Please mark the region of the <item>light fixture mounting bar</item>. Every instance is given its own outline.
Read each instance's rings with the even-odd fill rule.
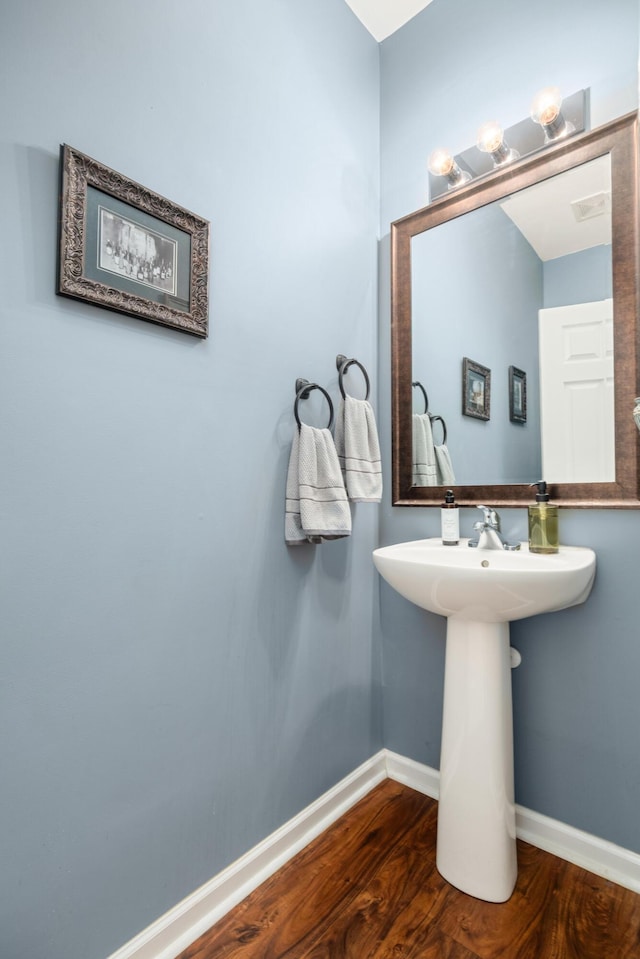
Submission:
[[[548,147],[543,128],[529,117],[504,130],[504,138],[511,148],[518,153],[521,159]],[[565,120],[572,125],[573,129],[569,136],[573,136],[588,129],[588,89],[584,89],[562,99],[562,114]],[[468,174],[472,181],[495,171],[494,163],[490,154],[483,153],[476,145],[453,157],[461,171]],[[448,192],[448,184],[443,176],[435,176],[429,171],[429,190],[430,202]]]

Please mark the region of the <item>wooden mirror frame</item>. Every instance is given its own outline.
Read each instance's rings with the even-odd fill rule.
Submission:
[[[392,440],[392,497],[395,506],[440,506],[444,487],[412,487],[412,330],[411,239],[432,228],[608,153],[611,159],[612,207],[612,271],[614,311],[614,362],[615,482],[599,483],[549,484],[551,499],[562,507],[640,508],[640,437],[632,416],[634,400],[638,395],[640,346],[638,316],[639,293],[638,166],[638,113],[630,113],[593,131],[552,146],[505,169],[487,175],[391,224]],[[523,506],[532,500],[529,485],[504,485],[462,486],[451,484],[461,507],[486,503],[497,506]]]

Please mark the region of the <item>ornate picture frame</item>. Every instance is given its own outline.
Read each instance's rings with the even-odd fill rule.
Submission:
[[[490,420],[491,373],[490,369],[465,357],[463,361],[462,384],[462,414],[468,416],[486,421]]]
[[[509,417],[511,422],[522,424],[526,423],[527,419],[527,400],[526,373],[514,366],[509,366]]]
[[[121,313],[205,338],[208,328],[209,222],[64,143],[61,147],[61,169],[58,286],[58,294],[75,298]]]

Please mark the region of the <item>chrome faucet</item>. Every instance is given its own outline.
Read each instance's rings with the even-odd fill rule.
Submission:
[[[483,511],[483,519],[474,524],[474,528],[478,533],[477,539],[470,539],[468,545],[472,547],[495,550],[516,550],[520,549],[520,544],[511,544],[505,541],[501,535],[500,516],[494,508],[479,505],[477,508]]]

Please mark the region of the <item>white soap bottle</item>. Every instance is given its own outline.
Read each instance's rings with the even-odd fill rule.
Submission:
[[[460,536],[459,529],[459,510],[454,498],[453,490],[446,490],[445,499],[441,509],[441,524],[442,544],[446,546],[453,545],[458,545]]]

